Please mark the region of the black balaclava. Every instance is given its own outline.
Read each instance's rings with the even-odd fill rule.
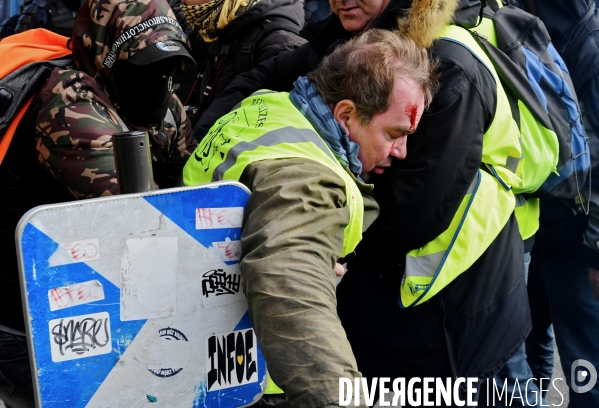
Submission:
[[[171,93],[174,76],[181,63],[180,58],[173,57],[145,65],[135,65],[127,61],[119,61],[114,70],[117,77],[118,88],[115,92],[114,98],[117,111],[122,118],[130,123],[141,126],[146,126],[159,123],[165,118]]]

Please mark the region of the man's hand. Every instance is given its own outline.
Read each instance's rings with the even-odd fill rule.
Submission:
[[[589,282],[594,295],[597,300],[599,301],[599,270],[591,268],[589,268],[588,276],[589,278]]]
[[[338,263],[337,262],[334,268],[334,272],[336,276],[343,276],[345,272],[345,270],[344,266]],[[598,281],[599,283],[599,280]]]

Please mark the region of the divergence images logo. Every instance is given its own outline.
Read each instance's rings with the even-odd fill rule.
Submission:
[[[597,372],[595,368],[589,361],[583,359],[579,359],[574,361],[571,368],[571,386],[573,390],[577,393],[585,393],[589,391],[594,387],[597,382]],[[585,385],[578,385],[579,383],[583,383],[587,381],[588,378],[588,383]],[[576,370],[580,367],[583,367],[583,369]]]

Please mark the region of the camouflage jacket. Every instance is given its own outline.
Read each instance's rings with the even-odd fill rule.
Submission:
[[[78,12],[72,38],[74,62],[78,70],[53,70],[41,94],[42,104],[37,118],[36,129],[37,153],[39,162],[78,199],[104,196],[118,193],[111,139],[112,134],[127,130],[147,130],[149,134],[153,164],[154,179],[161,188],[170,187],[178,176],[187,158],[196,147],[183,105],[175,95],[171,94],[168,104],[170,112],[160,126],[150,128],[126,122],[119,117],[117,105],[111,96],[118,87],[113,70],[105,62],[109,54],[121,60],[126,60],[140,50],[159,41],[176,40],[189,47],[188,41],[176,20],[174,14],[165,0],[140,0],[133,2],[126,0],[88,0]],[[139,28],[147,21],[151,22],[151,28]]]
[[[38,115],[36,130],[38,159],[44,168],[65,185],[74,197],[78,199],[104,196],[118,193],[111,138],[112,134],[122,132],[125,124],[128,130],[147,130],[149,134],[154,167],[155,180],[161,188],[170,186],[160,182],[179,173],[197,143],[192,137],[187,117],[182,104],[173,93],[168,106],[173,115],[175,123],[170,123],[166,118],[160,128],[146,128],[125,123],[121,120],[106,94],[95,80],[82,71],[55,69],[51,74],[46,86],[41,95],[42,105]],[[164,162],[168,166],[159,166]],[[170,174],[158,174],[165,171]]]

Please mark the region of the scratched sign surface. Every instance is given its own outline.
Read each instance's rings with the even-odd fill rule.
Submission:
[[[38,207],[24,216],[17,230],[21,271],[29,323],[28,330],[36,373],[35,387],[38,407],[238,407],[250,405],[261,396],[266,385],[266,367],[250,321],[239,267],[241,226],[249,193],[242,184],[227,182],[191,188],[184,188]]]

